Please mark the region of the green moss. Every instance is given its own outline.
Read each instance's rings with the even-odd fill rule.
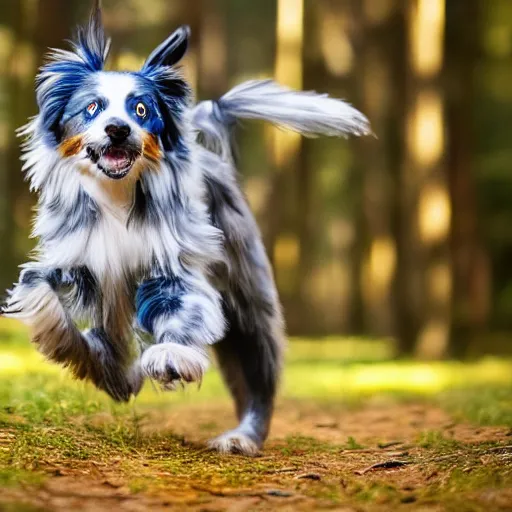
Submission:
[[[45,475],[37,472],[24,470],[25,469],[19,469],[15,467],[3,468],[0,467],[0,488],[22,485],[34,485],[39,486],[45,481]]]
[[[498,386],[476,387],[471,386],[463,388],[448,391],[442,394],[439,398],[441,404],[458,418],[463,419],[468,419],[472,422],[481,425],[504,425],[512,427],[512,384]]]
[[[333,452],[340,449],[340,447],[327,443],[321,441],[313,437],[296,435],[286,437],[284,446],[281,444],[277,446],[283,455],[300,455],[306,453]]]
[[[448,474],[432,482],[430,486],[422,490],[421,502],[426,503],[443,503],[443,509],[452,512],[457,512],[461,510],[472,512],[482,512],[490,510],[504,510],[501,492],[506,492],[512,487],[512,470],[508,464],[504,465],[492,463],[483,465],[478,458],[469,458],[464,462],[460,460],[456,467],[452,466],[448,470]],[[503,499],[509,502],[509,497]]]
[[[148,490],[149,486],[149,479],[145,479],[137,478],[138,479],[134,479],[129,482],[128,487],[132,493],[141,493]]]
[[[418,446],[431,449],[440,450],[454,449],[460,446],[460,443],[452,439],[445,437],[444,432],[436,431],[425,431],[420,434],[418,441]]]
[[[449,477],[442,487],[444,491],[455,492],[464,492],[490,488],[494,489],[509,488],[512,484],[512,468],[509,463],[504,466],[491,463],[484,466],[478,461],[472,461],[461,467],[456,467],[451,470]]]
[[[346,449],[353,450],[357,450],[362,449],[365,447],[356,441],[354,437],[350,436],[349,436],[347,440],[346,446],[345,444]]]
[[[339,504],[343,501],[342,491],[339,485],[319,483],[315,485],[303,490],[304,494],[319,500],[324,500],[328,502],[331,506]]]
[[[399,491],[394,486],[384,482],[376,481],[362,484],[354,491],[354,496],[357,500],[367,502],[376,502],[380,504],[400,501],[401,495]]]

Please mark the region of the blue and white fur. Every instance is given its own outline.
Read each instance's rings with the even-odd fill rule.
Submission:
[[[39,199],[33,234],[39,240],[31,262],[24,264],[18,282],[10,292],[4,315],[22,320],[31,327],[33,341],[47,358],[69,368],[76,378],[88,380],[120,402],[138,393],[146,376],[170,390],[180,383],[200,382],[209,362],[209,345],[213,348],[225,380],[235,400],[240,425],[210,442],[211,447],[221,452],[255,455],[268,435],[282,359],[284,332],[282,313],[271,270],[257,226],[238,183],[229,141],[232,124],[239,118],[266,120],[308,135],[368,134],[367,118],[343,101],[312,93],[293,92],[270,81],[255,81],[240,85],[215,102],[192,104],[189,88],[176,66],[186,51],[189,29],[182,26],[152,52],[139,72],[109,72],[102,70],[110,47],[102,26],[100,9],[97,1],[87,27],[80,30],[72,51],[54,50],[36,78],[39,113],[19,132],[25,137],[23,169]],[[84,332],[77,327],[84,322],[91,327]]]

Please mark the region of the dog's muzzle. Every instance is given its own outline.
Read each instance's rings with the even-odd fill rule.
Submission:
[[[128,174],[137,158],[140,154],[140,151],[137,151],[130,147],[113,145],[110,145],[100,150],[97,150],[90,146],[87,149],[87,153],[91,161],[96,164],[99,169],[109,178],[118,180],[123,178]]]

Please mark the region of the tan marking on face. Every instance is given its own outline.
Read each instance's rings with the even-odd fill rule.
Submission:
[[[160,147],[158,141],[158,137],[152,134],[148,133],[144,135],[143,142],[143,155],[149,160],[156,162],[160,159],[162,155]]]
[[[82,135],[77,135],[67,139],[62,142],[59,147],[59,151],[63,157],[70,157],[78,154],[82,150],[83,144],[83,139]]]

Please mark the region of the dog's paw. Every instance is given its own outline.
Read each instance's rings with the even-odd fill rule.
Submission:
[[[114,382],[109,378],[105,378],[102,375],[103,379],[99,380],[91,379],[98,389],[105,391],[113,400],[120,403],[129,401],[133,393],[131,385],[129,381],[123,377],[117,377]]]
[[[144,377],[139,369],[135,365],[127,370],[117,367],[102,366],[100,371],[97,371],[88,377],[98,388],[103,390],[114,400],[118,402],[128,402],[132,396],[137,396],[143,386]]]
[[[136,397],[141,390],[144,383],[144,376],[141,369],[139,360],[136,360],[127,371],[127,378],[130,386],[131,394]]]
[[[252,457],[257,456],[260,452],[260,448],[256,442],[245,433],[237,429],[234,429],[223,434],[213,439],[208,442],[208,447],[222,454],[238,454]]]
[[[172,390],[176,388],[177,384],[196,382],[200,383],[208,366],[208,359],[205,352],[200,349],[181,345],[174,343],[161,343],[150,347],[144,352],[141,358],[141,366],[143,374],[148,377],[159,382],[165,390]]]
[[[129,363],[125,362],[123,356],[113,350],[108,337],[104,330],[100,328],[92,328],[81,333],[80,339],[86,342],[88,350],[88,359],[75,357],[68,365],[76,378],[89,380],[98,388],[104,391],[114,400],[118,402],[128,402],[132,397],[138,394],[143,384],[144,376],[140,366],[140,361],[138,357]]]

